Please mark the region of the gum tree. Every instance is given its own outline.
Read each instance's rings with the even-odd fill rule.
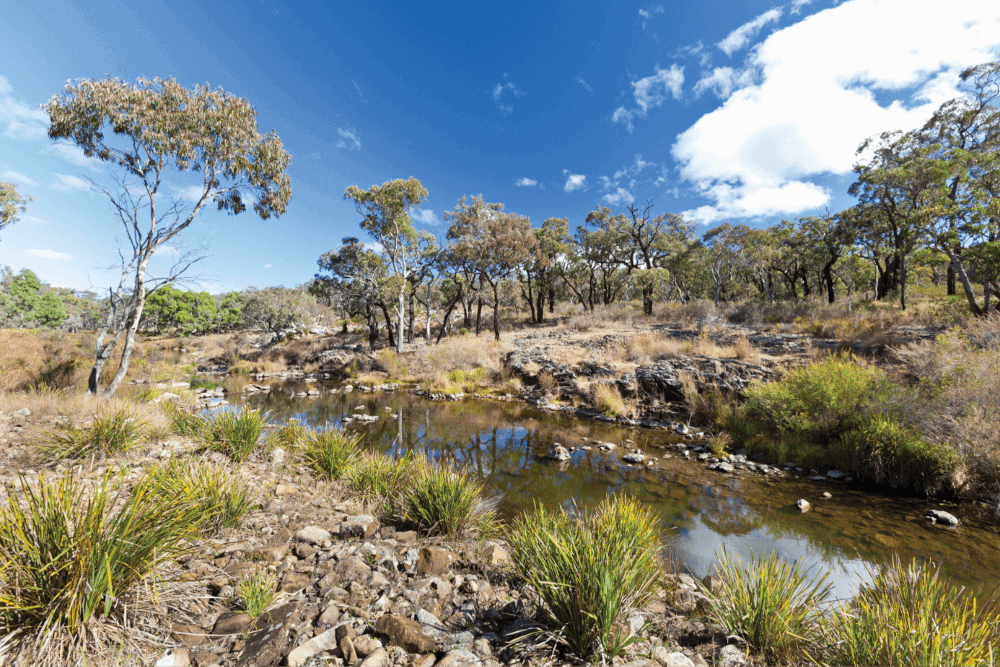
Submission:
[[[125,340],[117,372],[103,392],[106,397],[115,393],[125,376],[148,293],[175,280],[199,258],[184,254],[167,277],[154,281],[147,279],[147,267],[156,250],[187,229],[209,203],[230,214],[239,214],[251,207],[262,220],[285,213],[292,192],[287,171],[291,159],[274,130],[264,136],[258,132],[255,108],[245,99],[199,84],[188,90],[173,80],[139,79],[135,85],[113,78],[99,80],[87,79],[67,84],[61,95],[54,96],[45,107],[50,119],[49,138],[65,140],[82,148],[85,155],[108,163],[114,175],[114,188],[105,188],[92,181],[92,186],[107,197],[131,244],[131,253],[122,253],[122,277],[117,290],[111,291],[111,310],[97,339],[96,358],[88,383],[89,393],[96,395],[101,372],[123,333]]]
[[[17,185],[12,183],[0,182],[0,230],[11,224],[18,221],[20,213],[24,211],[27,203],[31,202],[32,198],[27,195],[22,195],[17,192]]]

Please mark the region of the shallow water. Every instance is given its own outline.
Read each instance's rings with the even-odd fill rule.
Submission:
[[[942,562],[946,570],[966,585],[995,587],[1000,581],[1000,555],[996,522],[972,505],[946,508],[964,521],[957,530],[928,524],[922,516],[937,503],[922,499],[894,498],[796,478],[764,478],[749,472],[727,477],[681,457],[661,458],[677,437],[667,432],[622,427],[538,410],[519,403],[476,400],[432,402],[407,393],[327,393],[328,387],[289,383],[269,393],[246,397],[246,404],[267,409],[276,422],[294,416],[312,425],[337,424],[360,406],[380,420],[367,425],[352,423],[345,428],[360,434],[365,445],[396,457],[412,450],[432,459],[464,464],[504,496],[505,512],[512,513],[535,504],[591,507],[610,493],[630,493],[657,509],[678,560],[697,577],[709,574],[722,546],[741,557],[770,552],[830,571],[836,595],[850,596],[869,563],[881,563],[894,552],[905,560],[915,557]],[[653,469],[631,467],[622,461],[620,445],[629,438],[647,455],[661,457]],[[591,446],[592,451],[578,451],[563,465],[544,458],[553,441],[568,447]],[[294,398],[295,392],[311,387],[322,387],[324,395],[316,399]],[[792,506],[798,498],[808,499],[814,508],[802,515]],[[620,448],[608,453],[598,450],[595,441],[616,443]],[[823,491],[831,491],[833,499],[821,499]]]

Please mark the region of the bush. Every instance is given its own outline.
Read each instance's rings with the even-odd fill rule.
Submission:
[[[339,429],[329,428],[310,433],[306,439],[302,452],[305,460],[315,471],[331,480],[339,480],[349,471],[354,461],[359,457],[360,453],[358,445],[359,437],[348,435]]]
[[[237,462],[245,461],[254,451],[266,424],[266,416],[256,409],[244,408],[237,408],[218,412],[206,419],[202,432],[203,442],[208,449],[222,452]]]
[[[631,610],[643,607],[651,601],[662,580],[659,553],[659,535],[654,514],[632,497],[618,496],[604,500],[594,511],[573,519],[564,512],[550,513],[540,506],[516,519],[507,535],[515,568],[537,594],[547,624],[569,648],[585,659],[597,657],[609,663],[634,641],[629,635],[627,620]]]
[[[486,495],[483,485],[474,475],[464,470],[456,470],[446,466],[423,462],[416,467],[414,477],[402,500],[403,515],[405,520],[428,532],[455,535],[468,533],[489,534],[496,529],[498,499]]]
[[[135,617],[134,604],[142,582],[155,575],[159,567],[188,553],[193,538],[197,537],[198,509],[184,498],[161,499],[146,482],[128,491],[121,477],[106,476],[90,491],[68,473],[52,481],[41,475],[36,482],[21,477],[21,486],[9,486],[6,502],[0,505],[0,559],[4,564],[4,586],[0,591],[0,622],[13,645],[16,664],[76,664],[84,657],[90,657],[108,643],[108,625],[121,627]]]
[[[716,567],[721,581],[710,594],[709,617],[713,622],[746,640],[751,652],[764,658],[770,663],[783,664],[800,660],[816,649],[823,634],[819,622],[822,616],[821,605],[829,594],[831,586],[826,583],[827,573],[811,580],[802,570],[800,561],[791,564],[772,553],[768,558],[754,558],[751,552],[750,562],[746,568],[738,556],[732,557],[724,549]]]
[[[140,443],[149,433],[149,428],[131,408],[123,408],[112,414],[94,414],[92,426],[80,429],[67,419],[63,419],[51,430],[43,433],[37,447],[43,461],[53,461],[61,459],[77,459],[95,456],[103,458],[125,453]]]
[[[396,459],[377,454],[365,456],[360,464],[350,469],[346,475],[348,487],[370,504],[383,520],[393,520],[401,518],[404,489],[409,484],[417,465],[411,453],[400,459]]]
[[[871,583],[862,585],[854,599],[841,605],[830,621],[828,641],[831,648],[830,663],[840,665],[993,665],[1000,654],[1000,609],[995,598],[981,599],[957,584],[942,577],[939,567],[920,565],[914,560],[905,567],[897,556],[889,565],[871,573]]]
[[[198,522],[202,533],[211,534],[225,528],[240,528],[246,515],[257,505],[256,495],[244,478],[228,466],[205,461],[182,461],[174,457],[169,462],[155,465],[147,469],[145,477],[153,494],[161,499],[182,498],[198,508]]]

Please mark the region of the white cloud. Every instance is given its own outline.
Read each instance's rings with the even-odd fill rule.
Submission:
[[[706,91],[710,90],[717,96],[722,99],[728,98],[734,90],[754,83],[754,77],[755,71],[751,68],[736,70],[730,67],[718,67],[713,69],[712,73],[704,76],[694,85],[694,95],[699,96]]]
[[[508,115],[513,112],[513,107],[511,104],[502,102],[503,96],[508,92],[515,98],[524,96],[526,93],[522,90],[513,82],[506,80],[508,75],[504,74],[505,81],[496,85],[492,90],[492,95],[497,109],[503,113]]]
[[[633,132],[634,127],[633,123],[634,113],[622,107],[620,107],[612,114],[611,118],[612,122],[624,124],[629,133]]]
[[[613,113],[611,119],[613,123],[622,123],[631,134],[633,130],[633,121],[636,115],[646,117],[648,110],[661,105],[667,100],[668,93],[675,99],[681,99],[684,79],[684,67],[675,63],[668,69],[656,68],[654,75],[632,82],[634,97],[639,108],[635,111],[629,110],[622,106]]]
[[[363,94],[359,86],[356,82],[357,81],[352,80],[352,84],[353,84],[359,96],[359,97],[363,103],[367,103],[367,100],[365,99]]]
[[[67,253],[62,252],[49,249],[27,249],[23,251],[23,255],[30,257],[59,261],[68,261],[73,259],[73,257]]]
[[[666,11],[663,5],[655,5],[645,9],[639,9],[638,14],[643,18],[642,25],[643,30],[645,30],[647,22],[653,15],[662,14]]]
[[[413,212],[412,217],[416,220],[426,225],[436,225],[440,223],[433,210],[427,209],[421,209]]]
[[[204,186],[198,185],[193,185],[181,188],[175,188],[176,195],[179,199],[193,203],[199,202],[204,192]]]
[[[793,0],[792,5],[790,12],[791,14],[796,15],[800,13],[802,7],[811,4],[812,0]]]
[[[626,189],[618,187],[615,192],[604,195],[603,200],[610,205],[631,204],[635,202],[633,195]]]
[[[75,145],[62,143],[56,143],[48,146],[45,150],[55,153],[60,157],[77,166],[87,168],[91,170],[97,170],[100,161],[95,158],[87,158],[82,149]]]
[[[783,13],[782,8],[776,7],[760,15],[753,20],[742,25],[733,31],[717,45],[722,51],[731,56],[735,52],[747,45],[760,31],[767,24],[778,21]]]
[[[91,185],[88,181],[73,175],[66,175],[58,173],[53,173],[57,181],[49,187],[61,191],[66,192],[78,190],[91,190]]]
[[[678,136],[672,151],[680,166],[680,175],[714,203],[687,213],[703,222],[729,217],[794,214],[820,207],[830,200],[829,192],[807,180],[813,176],[850,174],[860,141],[885,130],[919,128],[941,103],[957,95],[957,74],[965,67],[996,59],[1000,40],[1000,3],[955,0],[944,13],[933,0],[849,0],[775,32],[753,50],[747,62],[757,83],[739,88],[717,109],[705,115]]]
[[[0,74],[0,126],[4,126],[4,136],[12,139],[29,140],[46,139],[49,120],[47,114],[39,108],[27,104],[13,97],[13,88],[7,79]]]
[[[348,148],[354,150],[361,149],[361,143],[356,131],[357,130],[348,130],[338,127],[337,132],[341,139],[338,140],[336,146],[341,149]]]
[[[37,185],[37,182],[25,175],[5,167],[0,173],[0,178],[7,182],[11,182],[20,186],[32,186]]]
[[[581,85],[587,90],[592,93],[593,92],[593,88],[584,80],[580,77],[576,77],[576,82]]]
[[[564,168],[563,173],[567,176],[567,180],[564,186],[564,192],[572,192],[579,189],[586,189],[586,176],[581,174],[575,174],[570,172]]]
[[[524,177],[515,182],[515,185],[521,187],[532,187],[537,185],[539,181],[525,177]]]
[[[274,265],[270,263],[269,263],[262,266],[262,269],[266,269],[265,270],[273,268]]]

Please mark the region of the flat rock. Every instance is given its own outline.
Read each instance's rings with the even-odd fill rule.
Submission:
[[[455,559],[454,554],[450,551],[445,549],[434,547],[422,547],[418,553],[418,558],[415,565],[415,569],[420,576],[435,575],[439,575],[447,573]]]
[[[663,667],[695,667],[695,663],[689,658],[679,651],[670,651],[666,648],[662,646],[657,646],[652,653],[652,657]]]
[[[827,478],[835,480],[840,480],[844,479],[848,477],[848,473],[843,472],[838,470],[831,470],[826,473]]]
[[[463,648],[453,650],[448,653],[436,663],[435,667],[458,667],[472,665],[478,665],[483,662],[479,657],[469,650]]]
[[[388,637],[392,645],[401,647],[408,653],[426,653],[432,651],[435,645],[435,639],[424,633],[421,623],[392,614],[380,617],[374,626],[376,632]]]
[[[559,443],[555,443],[548,449],[547,456],[548,460],[567,461],[571,459],[571,455],[569,451]]]
[[[301,604],[294,601],[280,606],[264,616],[271,622],[253,633],[247,641],[239,658],[236,663],[236,667],[268,667],[279,663],[290,641],[291,630],[299,621],[301,613]]]
[[[956,526],[960,523],[959,519],[947,511],[931,509],[926,513],[925,518],[932,523],[938,523],[950,526]]]
[[[746,667],[750,664],[747,657],[738,647],[731,645],[726,645],[720,649],[716,663],[718,667]]]
[[[647,458],[644,454],[637,452],[632,452],[624,455],[623,460],[630,463],[641,463]]]
[[[390,663],[388,654],[384,648],[380,648],[371,654],[362,661],[360,667],[387,667]]]
[[[486,547],[483,552],[487,564],[497,567],[500,566],[506,566],[511,564],[511,559],[507,550],[502,546],[495,544],[491,544]]]
[[[298,541],[316,545],[321,545],[325,542],[330,540],[332,536],[330,532],[317,526],[308,526],[296,532],[294,537]]]
[[[217,620],[212,630],[212,635],[233,635],[242,633],[248,629],[252,624],[253,620],[250,616],[244,613],[223,612]]]
[[[341,538],[366,538],[371,536],[375,533],[379,526],[378,520],[372,515],[363,514],[349,517],[346,521],[341,524],[339,528],[339,534]]]
[[[287,663],[289,667],[301,667],[311,658],[323,651],[327,651],[332,650],[337,647],[336,633],[334,629],[330,629],[314,637],[308,641],[292,650],[287,657]]]

